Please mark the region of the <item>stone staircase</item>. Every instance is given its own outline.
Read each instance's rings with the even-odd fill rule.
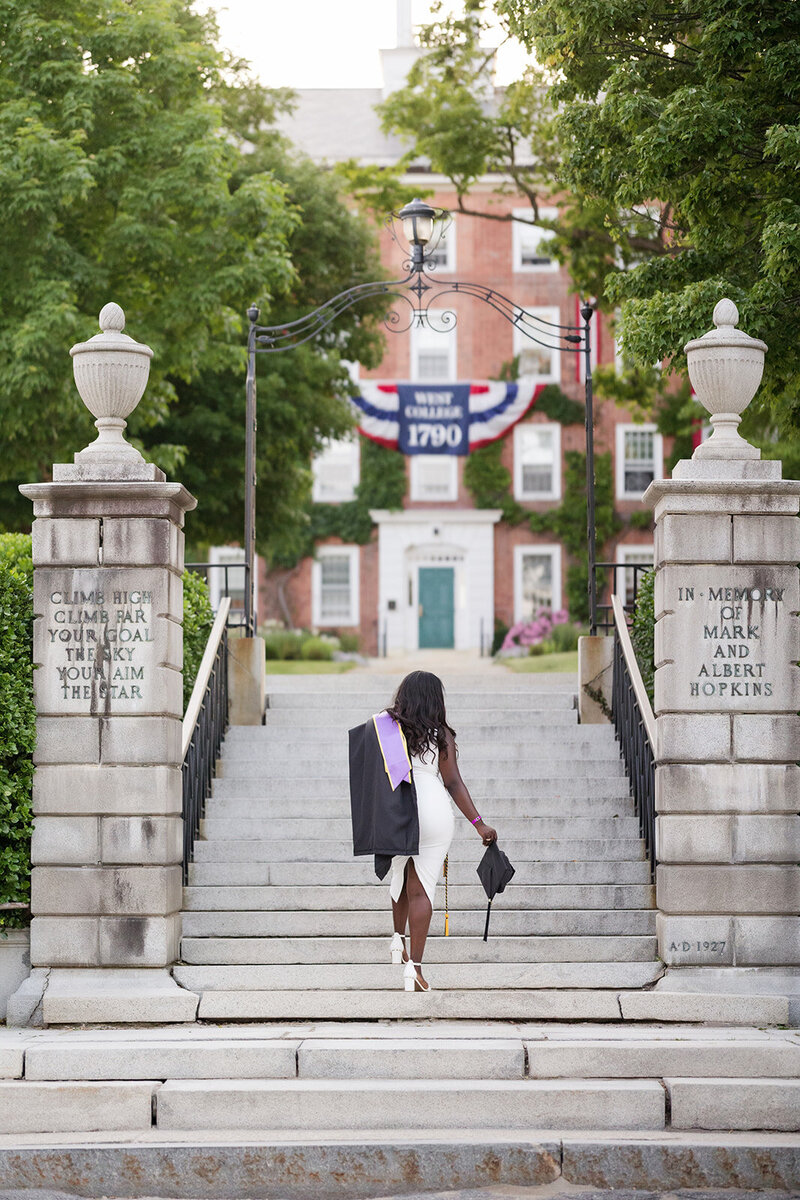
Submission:
[[[264,727],[234,727],[228,732],[186,889],[181,963],[173,973],[180,984],[202,995],[199,1016],[214,1019],[366,1019],[419,1016],[537,1019],[544,1017],[620,1019],[619,993],[642,988],[658,979],[653,889],[624,770],[611,727],[578,725],[572,681],[486,671],[480,677],[454,676],[448,687],[448,714],[457,731],[462,772],[480,810],[494,826],[518,873],[493,910],[490,940],[482,942],[486,900],[474,870],[483,850],[473,830],[460,817],[450,857],[450,934],[443,937],[444,887],[440,887],[425,961],[435,991],[426,997],[402,992],[401,970],[387,961],[391,924],[387,885],[377,883],[371,859],[353,859],[347,769],[347,730],[386,705],[398,680],[372,676],[274,678]]]
[[[371,862],[351,858],[345,730],[385,704],[395,681],[366,678],[291,679],[274,685],[265,727],[231,729],[185,895],[183,958],[175,978],[201,995],[198,1023],[154,1028],[0,1029],[0,1190],[39,1187],[42,1179],[88,1195],[314,1200],[320,1193],[353,1198],[505,1185],[574,1184],[596,1188],[789,1188],[800,1176],[800,1033],[786,1029],[786,997],[667,992],[647,987],[657,978],[651,884],[611,729],[577,726],[570,687],[563,682],[518,680],[487,672],[482,680],[455,679],[448,695],[467,781],[517,867],[517,877],[496,904],[489,943],[481,939],[486,904],[473,872],[482,848],[473,831],[461,821],[451,856],[451,938],[444,939],[439,906],[426,960],[436,992],[409,995],[400,990],[401,970],[386,963],[390,926],[387,889],[373,878]]]
[[[324,1184],[325,1195],[368,1196],[486,1186],[491,1180],[529,1185],[557,1180],[623,1188],[731,1187],[777,1188],[800,1179],[800,1035],[792,1030],[650,1025],[408,1021],[164,1027],[131,1029],[0,1030],[0,1190],[48,1185],[96,1196],[271,1197],[312,1200]],[[768,1014],[756,1004],[751,1011],[757,1021]]]

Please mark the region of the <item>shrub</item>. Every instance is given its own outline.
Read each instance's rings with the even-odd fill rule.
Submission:
[[[300,657],[305,661],[329,661],[333,658],[334,647],[331,641],[322,637],[311,636],[303,639],[301,646]]]
[[[344,632],[339,635],[340,650],[345,653],[358,653],[360,649],[360,637],[358,633],[352,632]]]
[[[0,563],[31,580],[33,572],[31,535],[19,533],[2,533],[0,537]]]
[[[554,627],[568,622],[569,618],[566,610],[554,611],[542,607],[535,618],[530,621],[518,622],[509,629],[503,641],[501,649],[505,651],[512,650],[518,647],[531,647],[545,641],[549,638]]]
[[[31,545],[29,535],[3,534],[0,538],[0,903],[28,903],[30,896],[30,840],[32,829],[32,810],[33,752],[35,745],[35,708],[33,696],[32,635],[33,611]],[[0,912],[0,929],[26,925],[28,920],[26,912]]]
[[[186,571],[183,575],[183,706],[185,711],[189,701],[214,620],[214,614],[211,606],[207,582],[199,573]]]
[[[509,626],[498,618],[495,618],[494,627],[494,632],[491,649],[491,655],[495,656],[502,646],[509,631]]]
[[[634,613],[631,630],[631,637],[635,654],[646,690],[652,705],[654,698],[654,677],[655,673],[654,654],[654,631],[655,627],[654,594],[655,570],[650,570],[640,576]]]
[[[282,630],[277,630],[264,636],[266,659],[282,661],[299,660],[302,641],[302,635],[294,631]]]
[[[552,652],[572,652],[577,650],[579,637],[584,633],[580,626],[570,623],[554,624],[547,641],[552,647]]]

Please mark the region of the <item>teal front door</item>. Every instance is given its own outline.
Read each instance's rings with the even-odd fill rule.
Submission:
[[[418,587],[419,605],[419,648],[454,648],[454,567],[420,567]]]

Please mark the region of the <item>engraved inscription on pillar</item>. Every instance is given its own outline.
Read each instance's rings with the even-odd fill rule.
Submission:
[[[165,622],[160,618],[165,610],[164,573],[146,568],[100,568],[96,569],[42,569],[37,574],[35,593],[34,659],[39,665],[35,675],[38,711],[93,716],[121,715],[150,712],[158,708],[156,675],[165,658]]]
[[[670,643],[675,649],[675,658],[657,672],[657,706],[660,711],[757,711],[796,710],[800,705],[800,670],[793,664],[797,658],[799,596],[796,568],[706,567],[669,568],[664,574],[663,605],[670,623]]]

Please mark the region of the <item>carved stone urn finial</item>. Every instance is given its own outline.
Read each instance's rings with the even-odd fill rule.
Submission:
[[[754,397],[762,377],[767,344],[736,328],[739,318],[737,307],[730,299],[724,298],[714,307],[713,320],[716,328],[685,345],[690,380],[697,399],[709,411],[713,434],[694,451],[693,459],[759,459],[760,451],[741,437],[738,431],[742,413]]]
[[[71,347],[75,382],[82,400],[95,418],[98,437],[75,456],[75,463],[144,463],[142,456],[123,436],[126,419],[136,408],[146,387],[153,350],[124,333],[125,314],[117,303],[107,303],[98,315],[101,332],[84,342]]]

